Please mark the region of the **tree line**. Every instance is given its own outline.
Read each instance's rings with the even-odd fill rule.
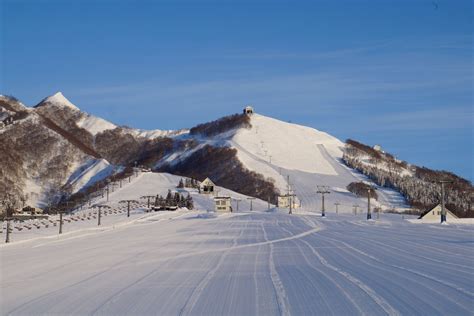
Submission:
[[[404,196],[409,204],[414,208],[424,211],[430,209],[440,202],[441,198],[441,190],[440,185],[435,181],[446,180],[453,182],[446,185],[445,199],[447,208],[460,217],[474,217],[474,213],[472,210],[472,198],[474,189],[469,181],[458,176],[450,172],[444,171],[432,170],[427,168],[410,165],[405,162],[397,160],[391,155],[387,153],[377,151],[370,147],[353,140],[347,140],[345,145],[343,157],[343,162],[350,167],[362,173],[379,185],[397,190]]]

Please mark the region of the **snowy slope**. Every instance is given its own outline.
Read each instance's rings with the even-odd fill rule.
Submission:
[[[329,185],[331,193],[326,197],[326,209],[334,210],[334,203],[340,202],[339,211],[346,212],[352,212],[353,204],[366,205],[366,200],[357,197],[346,189],[348,184],[355,181],[369,181],[366,177],[346,167],[341,161],[344,143],[329,134],[311,128],[285,122],[254,113],[251,117],[251,129],[242,128],[238,130],[229,141],[230,145],[238,150],[238,158],[249,169],[262,174],[266,177],[274,179],[277,187],[282,193],[286,193],[288,189],[286,177],[290,176],[291,191],[295,193],[302,203],[303,211],[319,211],[321,207],[321,199],[316,195],[317,185]],[[388,189],[379,187],[379,202],[373,201],[375,207],[380,205],[386,208],[403,208],[407,206],[403,198],[398,192]]]
[[[71,186],[71,193],[75,193],[93,184],[98,181],[102,180],[113,174],[115,167],[110,164],[107,160],[103,159],[90,159],[75,170],[74,174],[73,172],[66,183]]]
[[[75,124],[79,127],[85,129],[94,136],[105,131],[117,128],[118,126],[108,121],[82,111],[64,96],[61,92],[57,92],[57,93],[43,100],[42,104],[55,107],[59,109],[67,109],[74,112],[76,116]],[[149,139],[166,136],[172,136],[181,134],[187,132],[187,130],[174,131],[172,130],[145,130],[129,128],[125,128],[126,132],[136,137],[141,137]]]
[[[85,129],[91,133],[94,136],[104,131],[112,129],[115,129],[117,126],[103,119],[93,116],[89,114],[86,114],[82,117],[76,122],[77,126]]]
[[[78,111],[80,109],[77,107],[66,98],[62,93],[63,92],[58,92],[51,96],[50,96],[43,100],[44,103],[49,103],[55,106],[60,107],[65,107],[74,110]]]
[[[123,225],[128,225],[137,220],[150,217],[156,218],[156,213],[146,213],[147,199],[141,199],[142,196],[154,196],[158,195],[165,196],[169,189],[173,192],[179,192],[185,196],[189,193],[192,197],[194,206],[193,214],[200,214],[200,216],[214,217],[218,214],[208,214],[208,211],[214,212],[214,195],[199,194],[196,189],[177,189],[176,186],[182,177],[169,174],[145,172],[132,176],[130,180],[124,179],[120,185],[110,186],[108,199],[106,194],[93,199],[81,207],[77,206],[72,215],[65,215],[63,233],[70,235],[78,235],[92,231],[111,228]],[[58,227],[51,224],[59,220],[58,215],[50,215],[48,220],[29,220],[22,222],[13,223],[14,230],[10,240],[14,243],[29,241],[36,239],[49,239],[58,235]],[[250,211],[250,202],[246,196],[217,186],[215,191],[221,196],[228,196],[232,198],[232,205],[235,213]],[[101,227],[97,227],[97,209],[92,206],[97,204],[108,205],[113,213],[104,216]],[[267,211],[269,206],[267,202],[256,199],[252,201],[252,211]],[[89,166],[82,174],[78,174],[78,179],[95,170],[105,163],[98,161],[90,161]],[[126,217],[124,212],[127,205],[119,203],[123,200],[133,200],[139,203],[131,205],[131,218]],[[159,212],[173,217],[189,213],[188,209],[182,209],[177,212]],[[6,223],[2,222],[4,232]],[[86,215],[95,214],[93,218]],[[236,204],[237,198],[239,202],[238,208]],[[1,238],[0,243],[6,241]],[[32,226],[36,229],[27,229]],[[226,216],[224,213],[218,216]],[[37,224],[41,228],[35,228]],[[155,200],[151,199],[151,204]]]
[[[460,226],[414,225],[402,220],[400,216],[388,215],[378,222],[368,222],[359,217],[348,215],[331,215],[324,220],[316,216],[292,216],[280,213],[256,212],[215,218],[203,218],[191,213],[167,218],[160,214],[112,229],[91,230],[79,235],[65,235],[58,238],[8,245],[1,248],[2,268],[0,288],[1,315],[55,314],[84,315],[326,315],[472,315],[474,296],[474,254],[472,230]]]

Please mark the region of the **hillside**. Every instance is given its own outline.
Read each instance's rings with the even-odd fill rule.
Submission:
[[[474,193],[474,189],[469,181],[458,176],[450,172],[435,170],[410,164],[404,161],[397,159],[392,155],[380,149],[375,149],[371,147],[350,139],[345,144],[343,160],[346,165],[359,171],[376,183],[381,186],[394,189],[400,192],[405,197],[412,207],[422,210],[429,210],[439,203],[441,196],[441,187],[438,181],[442,180],[452,182],[446,184],[446,191],[445,200],[448,208],[460,217],[474,217],[471,198]]]
[[[139,166],[162,172],[166,172],[202,180],[208,176],[218,185],[246,195],[275,203],[278,194],[294,194],[301,212],[319,212],[321,208],[321,197],[316,194],[317,186],[326,186],[330,192],[326,197],[326,210],[334,211],[336,202],[341,212],[352,212],[356,204],[363,209],[366,204],[366,199],[349,191],[348,187],[352,184],[364,181],[377,188],[377,200],[372,202],[374,207],[380,207],[385,210],[404,211],[408,206],[407,201],[416,206],[417,202],[400,186],[390,185],[362,168],[349,158],[346,145],[335,137],[315,129],[285,122],[258,114],[236,114],[198,125],[188,130],[166,131],[159,130],[145,131],[117,125],[82,111],[59,92],[43,100],[33,108],[28,108],[15,99],[2,96],[0,100],[3,111],[14,118],[13,123],[0,129],[4,160],[10,162],[0,175],[0,180],[6,193],[10,193],[34,206],[43,206],[51,202],[64,202],[72,198],[77,201],[94,196],[107,185],[107,179],[115,180],[131,172],[132,167]],[[423,173],[427,178],[430,173],[426,169],[406,167],[401,174],[412,179]],[[374,163],[381,171],[401,163],[392,159],[389,164],[378,160]],[[431,195],[429,202],[435,201],[435,196]],[[468,188],[468,183],[462,188]]]

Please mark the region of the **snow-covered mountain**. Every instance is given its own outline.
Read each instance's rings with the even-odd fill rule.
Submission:
[[[0,105],[4,113],[13,113],[13,123],[0,128],[1,161],[9,161],[1,167],[0,180],[1,190],[26,198],[28,205],[43,205],[54,196],[66,198],[81,192],[81,199],[91,193],[93,189],[103,187],[108,177],[117,177],[128,168],[139,165],[155,170],[194,178],[201,180],[209,176],[216,184],[246,195],[275,203],[278,194],[295,194],[302,211],[321,210],[321,197],[316,192],[318,186],[327,186],[330,192],[326,197],[326,210],[334,210],[337,202],[341,212],[351,212],[354,205],[365,206],[366,200],[348,191],[347,186],[353,182],[365,181],[378,189],[378,200],[373,204],[387,208],[407,208],[404,197],[395,190],[381,187],[361,173],[352,169],[343,161],[344,143],[327,133],[311,128],[285,122],[256,113],[232,115],[188,129],[173,131],[152,130],[148,131],[122,127],[82,111],[59,92],[45,99],[33,108],[28,108],[15,99],[4,96],[0,97]]]
[[[0,159],[2,163],[0,171],[0,193],[5,194],[12,194],[22,200],[24,204],[43,207],[48,203],[56,201],[62,196],[76,193],[98,182],[123,169],[120,164],[113,165],[109,161],[120,162],[121,152],[112,147],[119,148],[128,142],[137,147],[142,143],[168,134],[179,134],[180,132],[154,130],[148,131],[119,127],[112,123],[84,112],[58,92],[42,101],[33,108],[27,107],[15,98],[0,95],[0,106],[2,122],[0,126]],[[131,147],[126,147],[121,149],[126,151]],[[110,146],[102,145],[111,142]]]

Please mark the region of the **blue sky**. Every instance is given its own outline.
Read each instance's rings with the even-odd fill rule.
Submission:
[[[449,170],[473,181],[473,5],[471,1],[387,1],[150,1],[1,0],[1,50],[0,93],[13,95],[32,106],[48,95],[60,91],[81,109],[119,124],[148,129],[179,129],[240,111],[245,104],[253,104],[259,113],[323,130],[341,139],[352,138],[370,144],[381,144],[386,150],[407,161],[432,168]]]

